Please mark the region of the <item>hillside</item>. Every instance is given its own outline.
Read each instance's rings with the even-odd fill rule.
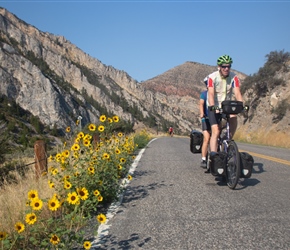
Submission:
[[[100,115],[119,115],[127,132],[140,128],[151,128],[155,131],[166,131],[169,126],[174,125],[176,133],[188,135],[192,129],[200,129],[200,124],[198,107],[199,93],[204,89],[203,78],[217,67],[188,61],[169,70],[160,75],[140,83],[133,79],[128,73],[107,65],[85,53],[62,36],[58,36],[42,31],[20,19],[5,9],[0,8],[0,94],[15,102],[20,108],[29,113],[29,117],[35,117],[47,133],[55,130],[60,135],[64,133],[66,127],[70,126],[73,130],[77,129],[76,122],[77,117],[82,116],[82,126],[91,123],[98,123]],[[274,133],[281,132],[285,138],[290,136],[287,128],[288,124],[289,112],[288,108],[290,79],[288,66],[283,69],[277,68],[268,77],[280,79],[284,84],[270,87],[260,96],[261,88],[256,91],[255,86],[260,86],[260,80],[256,84],[257,77],[249,77],[235,69],[233,69],[247,86],[244,90],[246,102],[252,105],[248,119],[240,118],[241,131],[247,131],[248,141],[252,141],[250,133],[256,134],[264,128]],[[284,106],[282,117],[276,114]],[[21,119],[26,124],[31,122],[25,117]],[[267,79],[262,78],[263,84],[267,84]]]

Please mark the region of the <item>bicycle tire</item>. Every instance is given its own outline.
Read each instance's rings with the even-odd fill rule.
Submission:
[[[235,189],[240,177],[240,156],[237,145],[234,141],[230,141],[228,145],[227,154],[226,176],[226,180],[227,184],[230,189]]]

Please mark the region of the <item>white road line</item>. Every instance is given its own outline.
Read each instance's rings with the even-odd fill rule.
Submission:
[[[97,235],[91,243],[92,244],[91,248],[101,247],[102,243],[103,243],[102,238],[108,235],[110,226],[108,223],[115,215],[122,202],[124,194],[124,192],[123,192],[118,196],[118,201],[111,204],[107,212],[106,216],[107,220],[104,224],[100,224],[98,228],[98,233]],[[133,174],[147,146],[153,141],[157,139],[156,137],[149,142],[145,148],[141,149],[131,166],[129,170],[129,174]],[[121,183],[121,187],[125,189],[126,188],[130,181],[126,178],[124,178]]]

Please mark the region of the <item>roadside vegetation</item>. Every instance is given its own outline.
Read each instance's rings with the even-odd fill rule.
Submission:
[[[56,153],[48,156],[48,169],[42,173],[41,177],[37,178],[32,167],[19,172],[17,167],[13,172],[13,182],[7,181],[9,177],[3,179],[0,188],[0,201],[1,205],[0,220],[0,249],[71,249],[75,248],[82,249],[90,249],[92,236],[96,236],[99,225],[106,222],[106,210],[111,203],[117,200],[122,189],[122,185],[132,179],[129,169],[139,149],[146,146],[150,139],[150,135],[145,131],[135,134],[127,134],[122,132],[118,124],[120,122],[118,116],[108,117],[102,115],[98,124],[88,124],[82,131],[72,131],[70,127],[66,127],[66,139],[61,146],[57,146]],[[94,235],[87,235],[85,227],[94,225]],[[0,166],[5,168],[5,162]]]

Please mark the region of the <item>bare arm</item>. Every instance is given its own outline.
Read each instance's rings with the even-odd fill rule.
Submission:
[[[239,101],[243,102],[243,98],[240,91],[240,87],[235,87],[234,90],[235,96],[237,101]]]
[[[200,118],[203,118],[205,114],[204,113],[204,100],[202,99],[200,99],[199,106],[200,114]]]
[[[214,100],[214,88],[212,87],[208,87],[208,100],[209,106],[214,106],[215,105]]]

